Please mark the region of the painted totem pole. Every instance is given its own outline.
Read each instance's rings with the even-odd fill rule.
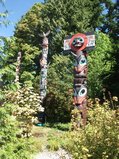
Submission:
[[[48,33],[44,33],[41,35],[39,36],[43,37],[42,48],[42,57],[40,61],[41,70],[40,85],[40,94],[41,102],[43,102],[43,98],[44,99],[46,95],[47,83],[47,62],[48,48],[48,40],[47,36],[49,35],[50,31],[46,32]]]
[[[15,83],[19,82],[19,78],[20,70],[21,61],[22,53],[20,52],[18,52],[17,61],[16,71],[15,82],[14,80]]]
[[[86,110],[87,102],[87,74],[88,70],[87,63],[87,50],[90,49],[94,48],[95,44],[95,35],[91,34],[93,33],[83,34],[79,33],[72,36],[68,37],[64,40],[64,49],[65,51],[69,51],[73,54],[75,58],[74,69],[74,74],[73,91],[74,89],[73,98],[73,103],[74,107],[80,110],[81,117],[82,121],[82,125],[85,126],[86,124],[86,116],[87,108]]]

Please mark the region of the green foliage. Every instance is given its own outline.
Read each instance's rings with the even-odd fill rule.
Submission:
[[[43,4],[37,3],[26,13],[27,14],[23,16],[16,26],[15,33],[15,37],[17,37],[17,41],[19,44],[19,45],[23,44],[27,44],[33,46],[35,46],[39,48],[39,45],[41,41],[39,43],[39,33],[41,33],[41,28],[43,24],[43,22],[41,18],[41,14],[42,14],[41,10],[43,6],[41,5]]]
[[[117,117],[115,115],[115,111],[113,111],[108,108],[107,108],[106,104],[108,105],[108,103],[106,103],[105,104],[101,106],[96,105],[96,107],[89,111],[88,116],[89,114],[88,120],[89,122],[85,129],[80,129],[79,131],[75,131],[67,134],[65,137],[67,138],[66,141],[66,145],[63,147],[65,148],[72,154],[75,159],[85,158],[86,159],[90,158],[93,159],[97,158],[98,159],[103,158],[101,159],[110,158],[108,159],[112,158],[117,159],[118,157],[118,126],[117,128],[118,121]]]
[[[20,82],[28,85],[29,86],[35,86],[38,90],[39,80],[38,82],[40,66],[39,63],[39,55],[41,54],[41,50],[39,48],[39,44],[43,43],[40,41],[39,40],[39,31],[42,24],[41,17],[40,19],[42,5],[40,4],[36,4],[27,12],[25,16],[23,16],[20,22],[16,25],[15,34],[16,40],[16,44],[18,47],[17,52],[21,50],[22,56],[20,71]]]
[[[103,26],[101,28],[102,31],[109,34],[113,39],[118,40],[118,35],[119,29],[118,25],[119,19],[118,20],[119,8],[119,4],[118,0],[114,1],[116,2],[112,2],[110,1],[106,2],[106,6],[104,6],[108,8],[107,15],[106,13],[105,18],[103,22]]]
[[[119,13],[119,1],[117,0],[114,2],[116,3],[109,2],[111,3],[106,3],[107,9],[108,7],[107,13],[103,22],[103,27],[102,25],[101,30],[105,33],[109,35],[112,43],[113,49],[113,54],[111,54],[110,62],[113,62],[114,64],[112,68],[108,74],[107,81],[106,79],[105,84],[108,84],[107,87],[113,95],[115,95],[119,94],[119,82],[118,84],[119,78],[119,69],[118,65],[119,61],[119,42],[118,38],[119,28],[119,17],[118,19]]]
[[[15,139],[16,130],[19,131],[15,128],[18,127],[14,125],[18,125],[17,124],[13,115],[12,114],[12,107],[14,110],[13,105],[9,104],[5,104],[1,106],[0,109],[0,119],[1,117],[0,123],[1,127],[0,128],[1,144],[0,144],[1,146],[5,145],[6,142],[10,142],[15,140],[16,138]]]
[[[73,0],[60,0],[62,1],[54,0],[49,0],[44,3],[45,4],[36,3],[21,19],[16,26],[15,32],[15,36],[17,39],[19,44],[23,43],[26,44],[26,43],[32,45],[30,46],[34,46],[39,47],[39,44],[41,44],[42,38],[39,37],[39,33],[45,32],[49,30],[50,28],[51,34],[49,35],[50,45],[50,57],[56,53],[56,54],[60,52],[61,52],[61,48],[63,41],[64,37],[70,34],[73,34],[79,32],[83,32],[92,31],[96,29],[96,27],[100,26],[103,18],[101,14],[103,12],[104,8],[102,4],[106,3],[105,2],[101,2],[98,0],[97,1],[93,0],[94,1],[90,0],[89,1],[85,0],[82,2],[82,0],[77,0],[79,1]]]
[[[23,44],[22,47],[22,58],[21,65],[20,78],[20,82],[28,85],[29,86],[34,86],[36,81],[39,74],[39,51],[38,47],[33,46],[28,44]],[[37,84],[38,86],[38,83]]]
[[[104,86],[103,83],[106,79],[107,78],[106,75],[110,71],[113,64],[109,59],[110,58],[112,53],[113,53],[112,44],[108,36],[107,35],[100,32],[97,35],[96,43],[96,47],[95,50],[90,53],[89,52],[88,61],[89,66],[88,73],[88,84],[89,96],[93,98],[98,97],[101,95],[102,91]]]
[[[3,25],[7,26],[9,23],[10,22],[6,20],[6,19],[8,15],[8,11],[4,9],[2,12],[0,12],[0,26]],[[6,1],[2,0],[0,1],[0,5],[2,5],[3,7],[4,8],[4,2]]]
[[[71,115],[72,113],[71,124],[71,130],[78,130],[79,128],[79,127],[83,126],[81,115],[81,110],[80,110],[76,108],[72,110]]]
[[[83,0],[85,1],[80,0],[76,1],[77,0],[60,0],[62,1],[54,0],[47,0],[45,4],[43,9],[42,10],[43,14],[42,16],[44,20],[44,30],[46,30],[50,29],[52,32],[52,34],[50,36],[50,50],[52,50],[51,54],[61,52],[61,48],[63,40],[66,35],[70,35],[79,32],[85,32],[94,30],[95,27],[99,25],[99,23],[97,22],[99,20],[99,16],[101,12],[104,9],[100,6],[100,2],[98,1],[93,1],[93,2],[89,0],[90,1]],[[94,20],[96,15],[97,20],[96,23]]]
[[[6,88],[8,86],[12,83],[14,82],[15,76],[16,63],[17,59],[17,51],[16,53],[17,46],[15,46],[15,38],[3,38],[2,40],[4,45],[1,46],[0,61],[0,69],[1,67],[0,72],[1,80],[4,86],[5,84]]]
[[[62,131],[66,131],[70,130],[71,126],[71,124],[69,123],[63,123],[57,122],[59,123],[46,123],[45,126],[48,127],[57,129]]]
[[[38,35],[44,31],[51,30],[51,34],[49,36],[49,57],[51,64],[54,62],[53,55],[61,52],[61,48],[63,41],[64,37],[68,34],[73,34],[77,32],[85,32],[93,30],[98,26],[100,26],[102,21],[102,17],[101,13],[102,13],[104,8],[105,8],[103,4],[108,3],[108,0],[104,2],[96,1],[83,1],[66,1],[64,4],[64,0],[60,1],[52,1],[48,0],[43,4],[38,3],[33,6],[22,18],[16,26],[15,34],[16,40],[15,40],[17,48],[13,49],[18,51],[21,50],[22,54],[22,61],[20,73],[20,82],[28,85],[29,86],[34,86],[37,90],[39,86],[39,73],[40,69],[39,62],[39,54],[41,54],[41,47],[39,50],[39,46],[42,42],[42,38]],[[111,62],[108,62],[109,57],[109,53],[111,50],[112,45],[109,39],[105,36],[100,34],[98,38],[95,51],[89,55],[89,96],[92,97],[96,96],[100,96],[102,91],[104,74],[107,74],[111,68]],[[13,80],[14,70],[12,73],[5,74],[3,79],[7,78],[11,79],[6,81],[10,84]],[[15,62],[17,55],[16,53],[13,60]],[[8,71],[9,66],[5,67]],[[63,84],[63,80],[60,77],[60,79]],[[60,92],[61,93],[64,91],[63,88]],[[50,69],[55,66],[51,65]],[[61,66],[65,69],[65,65]],[[12,58],[10,56],[9,60]],[[109,78],[106,76],[107,80]],[[61,87],[56,89],[61,89]],[[108,50],[109,47],[109,52]],[[55,68],[58,69],[60,68]]]
[[[33,143],[29,140],[25,141],[26,140],[17,138],[17,135],[19,131],[18,124],[14,115],[13,116],[15,109],[16,111],[16,106],[10,103],[6,103],[6,102],[3,104],[1,104],[0,109],[0,142],[0,158],[3,159],[16,159],[26,158],[30,159],[30,155],[29,152],[31,151],[32,154],[32,149],[31,145]]]
[[[48,143],[47,148],[53,151],[57,151],[60,147],[59,138],[56,138],[56,136],[50,136],[48,140]]]
[[[88,109],[88,122],[85,128],[81,130],[81,128],[76,131],[72,131],[66,132],[65,133],[58,136],[56,135],[50,135],[48,139],[48,148],[52,150],[56,150],[61,147],[68,151],[72,156],[75,159],[102,159],[107,159],[105,158],[112,159],[110,158],[118,159],[118,150],[119,152],[118,145],[119,141],[118,134],[119,129],[117,126],[119,122],[118,119],[117,110],[111,110],[109,107],[109,101],[105,101],[102,105],[99,104],[99,100],[97,98],[95,104],[93,103],[92,107]]]
[[[32,146],[31,145],[33,144],[32,140],[28,139],[27,141],[23,139],[17,139],[16,142],[12,143],[14,142],[10,142],[10,143],[5,145],[3,149],[1,149],[0,154],[1,159],[17,159],[15,158],[20,159],[22,158],[27,159],[32,159],[32,154],[34,151]]]
[[[21,136],[24,135],[22,136],[29,137],[31,134],[31,132],[34,120],[35,120],[35,115],[36,115],[39,110],[40,112],[41,107],[40,103],[41,103],[40,99],[39,94],[34,92],[33,88],[30,88],[24,87],[15,92],[11,91],[10,90],[7,94],[6,92],[6,97],[7,101],[8,101],[16,105],[17,106],[15,111],[14,112],[14,116],[15,114],[16,118],[19,122],[19,127],[20,127],[22,131],[21,132]]]
[[[72,66],[73,66],[72,62],[68,56],[56,55],[54,55],[53,58],[53,63],[49,66],[48,71],[48,93],[44,103],[44,107],[46,108],[46,114],[48,115],[48,119],[51,121],[56,122],[60,121],[61,122],[65,122],[69,121],[70,117],[70,112],[72,103],[71,98],[72,100],[71,94],[69,90],[73,87],[72,84],[73,77],[72,74]]]
[[[18,52],[20,51],[19,48],[16,38],[12,37],[13,38],[5,38],[3,39],[4,43],[3,47],[2,45],[1,47],[0,60],[0,68],[1,79],[3,83],[6,87],[10,88],[11,84],[13,84],[15,79],[16,72],[17,60]],[[39,61],[35,59],[37,59],[39,55],[39,50],[36,46],[32,47],[30,45],[26,44],[21,44],[22,46],[22,50],[21,54],[22,54],[20,69],[20,81],[22,84],[26,84],[29,86],[35,85],[35,82],[34,82],[37,78],[37,76],[38,72],[37,67],[34,60]]]

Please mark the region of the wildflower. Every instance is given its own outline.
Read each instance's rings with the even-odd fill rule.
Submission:
[[[114,96],[113,96],[112,100],[114,101],[118,101],[118,97]]]
[[[99,98],[95,98],[95,101],[98,102],[101,100]]]

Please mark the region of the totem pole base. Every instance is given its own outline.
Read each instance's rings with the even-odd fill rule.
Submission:
[[[82,108],[75,106],[74,110],[73,108],[71,115],[72,113],[72,117],[71,121],[72,125],[71,129],[74,130],[79,130],[80,128],[84,128],[86,126],[87,116],[87,111],[86,107]]]

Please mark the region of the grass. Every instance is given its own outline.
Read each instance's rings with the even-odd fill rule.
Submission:
[[[54,128],[58,130],[65,131],[69,131],[71,128],[71,123],[46,123],[46,127]]]
[[[33,133],[32,138],[34,142],[34,150],[36,153],[40,151],[43,151],[45,149],[49,149],[55,151],[59,149],[61,145],[62,139],[62,135],[63,137],[64,133],[68,131],[70,127],[70,126],[69,122],[68,124],[58,123],[53,124],[47,123],[48,124],[44,124],[46,125],[42,127],[37,126],[33,126],[32,135]]]

